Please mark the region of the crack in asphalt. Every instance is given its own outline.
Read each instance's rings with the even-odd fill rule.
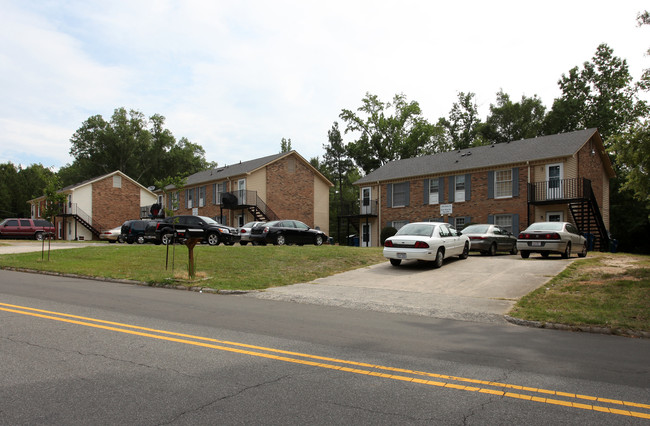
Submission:
[[[231,394],[225,395],[214,400],[205,403],[201,405],[191,409],[182,412],[177,415],[171,419],[165,422],[158,424],[161,425],[166,425],[171,424],[175,422],[184,416],[195,412],[199,412],[208,407],[214,404],[236,397],[248,391],[249,390],[273,384],[290,377],[292,377],[288,375],[284,375],[272,380],[267,381],[253,385],[245,386],[241,389]]]

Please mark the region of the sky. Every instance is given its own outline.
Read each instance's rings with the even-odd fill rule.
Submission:
[[[459,92],[473,92],[483,121],[501,89],[515,101],[537,95],[548,109],[561,94],[557,81],[572,68],[591,60],[599,44],[606,43],[618,57],[626,59],[635,82],[650,65],[650,26],[636,27],[636,15],[650,6],[642,1],[463,1],[406,0],[394,1],[315,1],[127,0],[96,1],[0,0],[0,162],[26,166],[37,163],[56,169],[72,162],[70,138],[86,119],[98,114],[109,120],[116,108],[135,109],[148,117],[159,113],[166,118],[165,124],[178,140],[183,136],[206,149],[206,159],[221,166],[279,153],[282,138],[291,139],[291,147],[306,159],[323,156],[328,132],[336,120],[342,130],[341,109],[357,110],[367,92],[376,95],[386,103],[397,93],[419,103],[425,118],[431,122],[447,116]],[[345,143],[352,140],[353,134],[343,135]]]

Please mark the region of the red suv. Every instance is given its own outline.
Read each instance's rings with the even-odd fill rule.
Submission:
[[[9,218],[0,222],[0,237],[25,238],[33,238],[37,240],[42,240],[45,233],[54,233],[55,229],[53,224],[46,220],[39,219],[13,218]]]

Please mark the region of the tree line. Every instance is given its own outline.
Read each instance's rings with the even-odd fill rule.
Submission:
[[[617,57],[609,46],[601,43],[591,60],[571,69],[557,81],[562,93],[548,111],[540,98],[523,96],[516,101],[500,89],[484,121],[479,115],[474,92],[459,92],[447,116],[431,122],[425,117],[417,101],[411,101],[403,94],[397,94],[387,103],[368,92],[357,109],[342,109],[339,115],[343,127],[335,120],[327,135],[323,157],[312,158],[310,162],[335,184],[330,193],[331,234],[338,233],[337,217],[341,207],[359,200],[358,189],[352,185],[360,177],[393,160],[594,127],[599,129],[616,172],[611,188],[611,231],[624,248],[650,252],[649,241],[632,244],[638,236],[650,234],[650,139],[649,104],[639,96],[650,91],[650,71],[646,70],[637,82],[631,77],[626,60]],[[62,188],[119,169],[147,187],[172,176],[185,176],[217,166],[206,160],[204,148],[183,137],[177,139],[165,125],[165,118],[158,114],[148,117],[139,111],[117,108],[109,121],[98,115],[88,118],[72,136],[70,153],[75,160],[55,172],[39,164],[22,167],[10,163],[0,164],[0,217],[30,215],[27,200],[41,196],[47,183],[55,180]],[[638,26],[650,24],[647,11],[637,16]],[[281,152],[291,151],[291,139],[282,138]]]

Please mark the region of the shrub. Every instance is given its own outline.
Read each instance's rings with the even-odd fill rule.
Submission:
[[[387,226],[389,227],[384,227],[381,231],[380,237],[381,241],[381,245],[383,245],[386,239],[396,234],[397,230],[397,229],[391,226]]]

